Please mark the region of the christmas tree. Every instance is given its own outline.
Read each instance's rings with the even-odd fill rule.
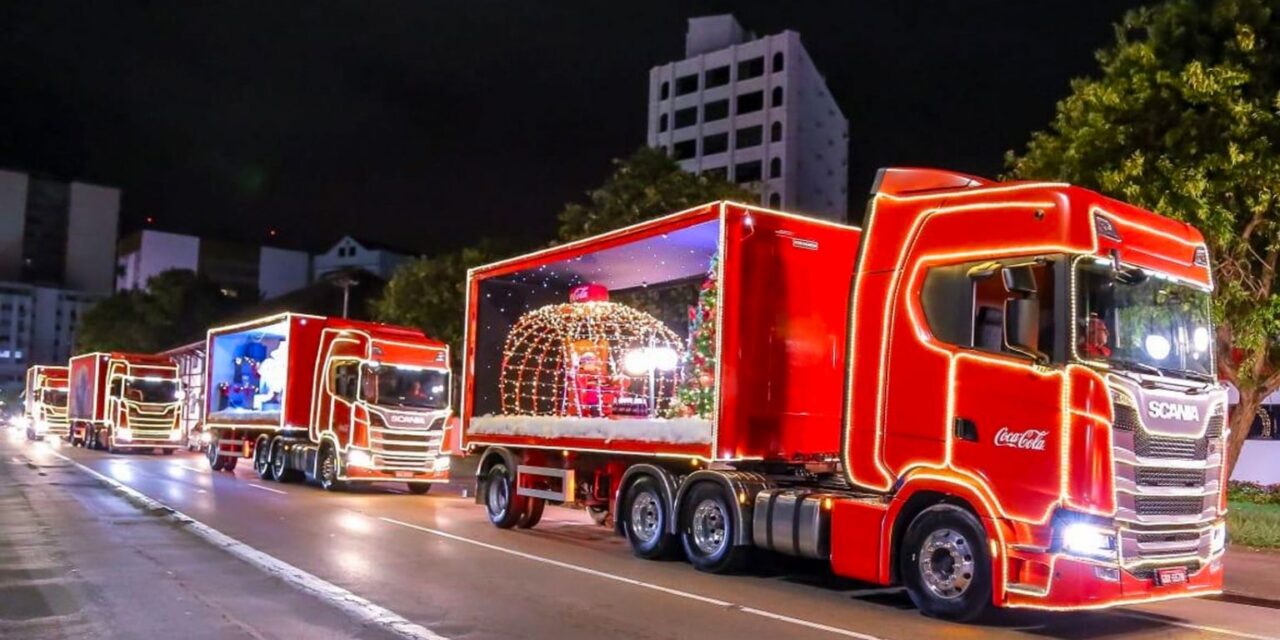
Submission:
[[[718,299],[718,256],[712,258],[706,278],[701,286],[696,307],[689,307],[689,347],[686,353],[683,381],[678,391],[674,405],[677,416],[711,419],[715,398],[716,336],[716,319]]]

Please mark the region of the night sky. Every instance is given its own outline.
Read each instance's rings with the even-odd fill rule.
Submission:
[[[1112,26],[1133,3],[1118,0],[754,2],[449,2],[422,0],[359,2],[79,2],[2,0],[0,9],[0,166],[123,187],[125,232],[154,216],[156,228],[246,240],[265,240],[268,229],[280,229],[276,244],[320,250],[345,232],[423,253],[453,248],[493,234],[542,243],[554,236],[556,212],[607,176],[610,158],[626,155],[644,142],[648,68],[682,57],[686,17],[730,11],[758,35],[796,29],[850,122],[850,209],[858,213],[877,166],[931,165],[991,176],[1002,171],[1004,151],[1022,147],[1030,131],[1045,126],[1071,78],[1094,73],[1093,51],[1113,41]]]

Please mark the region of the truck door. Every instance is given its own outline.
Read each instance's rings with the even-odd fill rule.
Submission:
[[[1058,498],[1060,490],[1064,371],[1061,365],[1065,332],[1057,325],[1067,315],[1057,309],[1061,300],[1058,282],[1063,257],[1032,260],[1024,259],[956,265],[931,272],[926,282],[925,306],[949,303],[952,309],[949,320],[941,320],[943,309],[932,308],[930,324],[949,325],[934,327],[934,333],[953,353],[948,393],[951,404],[950,464],[988,486],[1008,514],[1037,521]],[[939,293],[946,287],[954,288],[949,296]]]
[[[344,446],[349,443],[354,404],[359,392],[359,361],[347,359],[334,359],[329,361],[329,370],[327,375],[328,397],[322,402],[320,423],[318,427],[322,430],[331,430],[337,437],[339,442]]]

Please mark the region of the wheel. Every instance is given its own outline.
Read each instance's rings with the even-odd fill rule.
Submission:
[[[734,539],[737,533],[732,502],[721,485],[710,482],[701,482],[694,486],[685,497],[681,509],[681,542],[688,560],[699,570],[714,573],[732,573],[740,570],[745,563],[749,547],[734,545]]]
[[[529,498],[526,504],[526,508],[516,526],[520,528],[530,529],[535,527],[540,521],[544,511],[546,502],[544,499],[536,498]]]
[[[408,490],[411,494],[418,495],[426,495],[431,489],[432,485],[428,483],[407,483]]]
[[[490,522],[498,528],[507,529],[516,525],[527,507],[528,498],[516,495],[514,474],[502,463],[495,463],[486,474],[485,493],[485,505]]]
[[[319,481],[322,488],[327,491],[333,491],[345,489],[345,483],[339,479],[339,465],[337,456],[332,446],[327,445],[322,448],[318,472]]]
[[[261,435],[255,442],[253,458],[252,457],[254,470],[260,479],[271,481],[275,479],[274,472],[270,457],[271,449],[270,439],[265,435]]]
[[[674,547],[674,537],[669,531],[671,519],[671,510],[656,480],[648,475],[636,480],[629,488],[620,511],[626,516],[624,534],[635,556],[647,559],[657,559],[669,557]]]
[[[215,430],[212,440],[207,446],[205,451],[207,460],[209,461],[211,469],[215,471],[221,471],[224,467],[226,457],[219,455],[218,434]]]
[[[223,461],[221,470],[227,472],[233,472],[237,465],[239,458],[228,456],[220,456]]]
[[[103,449],[112,454],[121,453],[122,451],[115,446],[113,434],[107,434],[104,441],[103,434],[99,433],[95,437],[99,448]]]
[[[270,457],[273,474],[278,482],[290,482],[293,478],[287,465],[286,454],[283,441],[277,438],[272,441],[270,452]]]
[[[609,522],[610,514],[609,510],[607,506],[587,506],[586,509],[590,517],[595,524],[602,526],[606,526]]]
[[[940,504],[925,509],[912,520],[903,538],[899,570],[911,599],[924,615],[958,621],[970,621],[982,615],[992,603],[992,571],[985,531],[977,518],[967,510],[951,504]]]
[[[92,427],[87,430],[85,440],[86,438],[86,449],[95,450],[99,449],[98,440],[98,434],[97,429]]]

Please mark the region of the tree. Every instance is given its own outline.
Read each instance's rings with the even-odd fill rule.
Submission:
[[[374,318],[383,322],[420,328],[430,337],[445,342],[450,346],[455,366],[461,362],[466,276],[467,269],[493,260],[494,251],[488,243],[432,257],[420,257],[402,264],[389,280],[380,297],[371,302],[371,312]]]
[[[1280,0],[1176,0],[1128,13],[1116,30],[1116,44],[1096,54],[1102,71],[1099,77],[1072,81],[1070,95],[1059,103],[1048,130],[1034,133],[1023,155],[1007,154],[1008,165],[1014,177],[1063,179],[1193,224],[1204,233],[1213,260],[1214,308],[1219,375],[1237,388],[1241,397],[1230,418],[1229,459],[1233,468],[1261,401],[1280,387],[1280,288],[1275,277],[1280,255],[1280,150],[1280,14]]]
[[[210,325],[256,300],[256,296],[240,299],[228,297],[216,283],[189,270],[171,269],[162,272],[148,279],[146,289],[119,292],[101,301],[86,311],[77,334],[77,348],[81,351],[127,351],[153,353],[199,339]]]
[[[568,241],[594,235],[717,200],[758,201],[758,196],[722,178],[708,174],[696,175],[685,171],[662,150],[643,147],[627,158],[614,160],[614,171],[600,188],[587,192],[589,202],[585,204],[573,203],[567,205],[558,216],[560,241]]]

